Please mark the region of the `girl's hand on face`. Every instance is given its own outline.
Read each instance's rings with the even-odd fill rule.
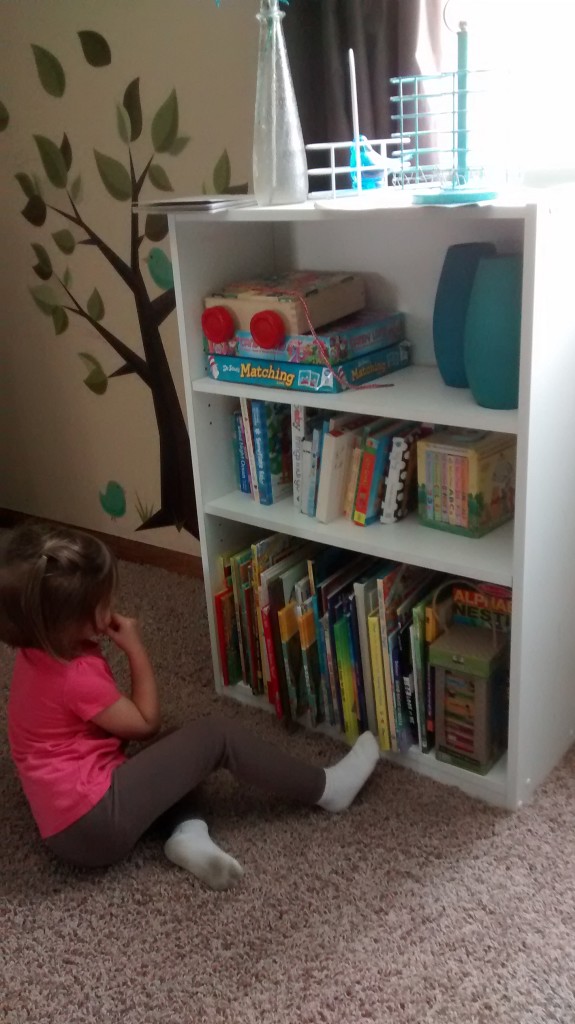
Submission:
[[[111,614],[110,622],[105,631],[107,636],[125,653],[129,655],[137,650],[142,649],[143,646],[139,631],[138,623],[136,619],[127,617],[115,612]]]

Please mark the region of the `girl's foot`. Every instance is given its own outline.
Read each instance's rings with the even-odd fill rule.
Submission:
[[[326,782],[324,793],[318,802],[319,806],[328,811],[336,813],[348,808],[373,771],[379,759],[379,749],[377,741],[371,732],[367,731],[360,736],[349,753],[335,766],[325,769]]]
[[[243,875],[243,869],[237,861],[223,851],[213,842],[208,833],[207,823],[199,819],[191,819],[183,822],[178,826],[165,844],[164,851],[169,860],[192,874],[214,890],[225,890],[236,884]]]

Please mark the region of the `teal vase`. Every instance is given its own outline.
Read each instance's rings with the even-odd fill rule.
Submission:
[[[464,333],[464,364],[471,392],[478,405],[495,409],[514,409],[518,407],[522,287],[522,256],[518,254],[487,256],[478,262],[468,305]]]
[[[452,245],[447,249],[436,293],[433,317],[433,339],[435,356],[439,372],[445,384],[452,387],[467,388],[468,383],[464,362],[464,331],[468,304],[478,263],[481,258],[496,253],[496,247],[491,243],[472,242]]]

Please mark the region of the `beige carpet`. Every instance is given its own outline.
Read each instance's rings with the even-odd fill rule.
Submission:
[[[0,955],[2,1024],[297,1024],[550,1024],[575,1022],[575,756],[569,756],[539,793],[533,805],[511,817],[393,766],[381,765],[357,804],[343,817],[284,807],[254,792],[240,792],[226,772],[214,777],[205,790],[215,837],[245,866],[245,879],[233,893],[213,894],[164,860],[158,840],[145,839],[126,863],[107,871],[75,871],[56,862],[40,845],[10,765],[3,731],[0,788]],[[242,708],[213,694],[201,584],[153,569],[123,565],[123,607],[139,614],[157,669],[168,725],[216,712],[241,718],[247,725],[319,764],[334,760],[341,750],[327,738],[303,734],[287,738],[271,716]],[[0,650],[1,683],[6,690],[12,654]]]

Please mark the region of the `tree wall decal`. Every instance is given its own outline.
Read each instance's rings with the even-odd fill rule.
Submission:
[[[58,268],[44,244],[32,243],[35,259],[33,270],[42,283],[30,288],[36,307],[52,320],[55,335],[65,334],[73,317],[85,321],[117,355],[121,363],[113,373],[107,375],[96,356],[85,352],[79,354],[88,373],[83,382],[95,395],[104,395],[111,380],[135,373],[150,392],[159,435],[160,461],[160,507],[142,521],[139,530],[171,526],[199,536],[188,431],[162,341],[161,327],[176,306],[170,259],[158,245],[168,234],[167,218],[160,214],[147,214],[142,229],[140,213],[135,209],[146,181],[161,192],[174,191],[161,158],[180,156],[190,138],[179,134],[179,106],[174,88],[150,120],[150,145],[144,160],[138,154],[144,129],[139,77],[130,81],[116,110],[116,129],[127,152],[124,162],[94,149],[94,158],[101,183],[112,199],[129,207],[126,217],[129,256],[125,258],[108,244],[101,230],[88,223],[81,212],[83,186],[81,174],[75,169],[72,145],[65,131],[59,144],[46,135],[33,135],[45,178],[21,172],[15,175],[27,201],[21,214],[33,228],[50,228],[50,244],[56,248]],[[105,323],[106,309],[103,297],[95,286],[87,297],[77,294],[67,260],[81,246],[92,246],[119,277],[135,307],[144,354],[135,351]],[[32,45],[39,81],[47,93],[59,99],[66,93],[66,77],[59,59],[43,47]],[[99,34],[88,30],[77,33],[87,64],[102,69],[111,63],[111,50],[106,40]],[[225,150],[213,170],[214,192],[245,192],[248,185],[232,186],[229,158]],[[148,294],[143,267],[162,293],[153,298]],[[55,218],[66,225],[51,230]],[[51,199],[55,189],[62,199]],[[146,245],[153,243],[145,255]]]

